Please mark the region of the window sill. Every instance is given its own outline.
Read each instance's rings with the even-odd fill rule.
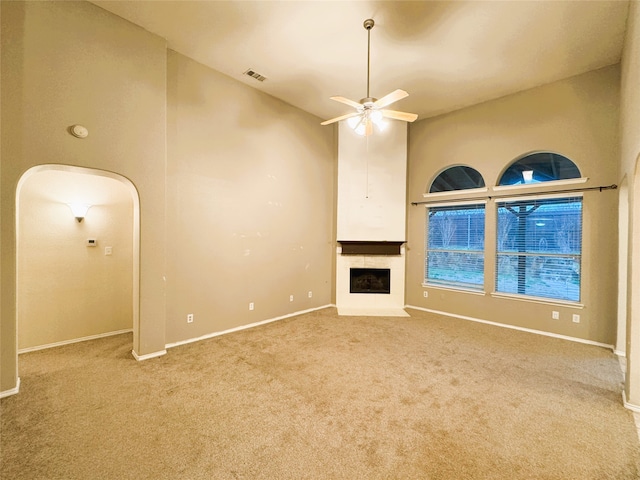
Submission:
[[[476,295],[483,296],[487,295],[485,291],[476,290],[462,287],[447,286],[443,285],[438,285],[426,283],[422,283],[422,287],[432,289],[452,291],[471,294]]]
[[[578,302],[565,301],[554,299],[550,299],[542,297],[537,297],[513,294],[493,292],[489,294],[495,298],[500,298],[512,300],[523,301],[531,303],[535,303],[554,306],[569,307],[579,309],[583,309],[585,305]]]
[[[511,185],[501,185],[495,186],[491,189],[496,192],[523,189],[530,189],[538,187],[560,186],[563,185],[572,185],[585,183],[590,179],[587,177],[583,177],[579,178],[547,181],[545,182],[526,183]]]
[[[458,190],[454,190],[438,192],[428,193],[423,193],[423,198],[440,198],[446,196],[453,196],[451,197],[459,196],[464,194],[468,195],[472,195],[481,193],[485,193],[489,191],[487,187],[482,187],[478,188],[466,189]]]

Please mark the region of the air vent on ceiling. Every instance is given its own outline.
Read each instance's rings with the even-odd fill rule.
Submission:
[[[261,82],[265,81],[266,79],[266,77],[258,73],[251,69],[249,69],[245,71],[244,74],[245,75],[249,76]]]

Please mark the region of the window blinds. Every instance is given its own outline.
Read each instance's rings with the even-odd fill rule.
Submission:
[[[431,207],[427,209],[427,240],[425,264],[425,284],[439,285],[480,290],[484,289],[484,261],[485,205],[481,204]]]
[[[497,202],[497,261],[496,291],[500,292],[573,301],[580,301],[580,276],[582,237],[582,197],[565,197],[563,198],[529,198]]]

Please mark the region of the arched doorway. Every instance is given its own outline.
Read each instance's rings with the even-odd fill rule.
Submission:
[[[625,406],[634,411],[640,412],[640,296],[633,294],[640,284],[640,155],[637,155],[633,178],[629,182],[631,190],[629,197],[629,242],[628,247],[629,257],[627,280],[627,292],[626,305],[627,311],[626,334],[626,369],[624,399]]]
[[[18,351],[22,352],[133,330],[134,345],[138,335],[139,315],[139,200],[136,189],[128,179],[114,173],[93,169],[60,165],[41,165],[30,169],[20,178],[16,192],[16,255],[17,333]],[[73,202],[91,205],[84,220],[78,221],[70,206]]]

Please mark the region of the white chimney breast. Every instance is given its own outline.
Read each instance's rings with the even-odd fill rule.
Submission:
[[[358,135],[344,122],[339,123],[337,210],[337,240],[388,241],[405,241],[406,205],[407,146],[407,123],[390,119],[384,132],[375,131],[369,138]]]

